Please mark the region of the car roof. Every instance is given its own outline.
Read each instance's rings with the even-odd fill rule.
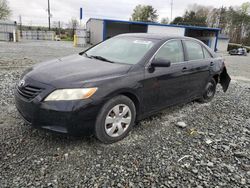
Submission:
[[[164,42],[171,39],[186,39],[195,41],[199,43],[209,51],[213,56],[214,57],[216,57],[216,54],[206,45],[201,41],[195,38],[191,37],[181,36],[177,36],[166,34],[159,34],[143,33],[128,33],[124,34],[120,34],[115,36],[116,37],[133,37],[145,39],[153,39],[161,41],[165,41]]]
[[[191,39],[196,40],[193,38],[183,36],[179,36],[164,34],[159,34],[143,33],[126,33],[128,34],[123,34],[117,35],[117,37],[121,36],[128,37],[135,37],[148,39],[152,39],[165,40],[177,38],[180,39]]]

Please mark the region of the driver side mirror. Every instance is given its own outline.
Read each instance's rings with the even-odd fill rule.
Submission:
[[[170,67],[171,63],[171,61],[166,59],[158,58],[154,59],[156,58],[154,58],[151,63],[151,67]]]

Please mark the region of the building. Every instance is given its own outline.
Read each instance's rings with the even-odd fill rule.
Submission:
[[[16,33],[17,29],[16,22],[4,21],[0,20],[0,41],[16,41]]]
[[[195,26],[173,25],[157,24],[159,23],[142,22],[124,21],[120,20],[102,19],[91,18],[86,22],[86,27],[90,34],[90,40],[89,40],[91,44],[96,44],[109,38],[119,34],[126,33],[161,33],[159,34],[165,33],[169,35],[193,37],[199,39],[217,52],[217,45],[220,29],[218,28],[199,27]]]
[[[219,34],[218,39],[218,46],[217,48],[219,52],[227,52],[228,47],[230,39],[229,37],[223,34]]]

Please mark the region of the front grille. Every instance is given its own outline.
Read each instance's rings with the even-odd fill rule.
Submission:
[[[42,90],[42,88],[34,87],[35,86],[26,85],[28,86],[18,87],[17,85],[17,90],[20,95],[25,98],[29,100],[30,100],[36,97]]]

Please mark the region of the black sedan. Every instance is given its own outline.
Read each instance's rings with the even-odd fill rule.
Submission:
[[[176,37],[148,34],[123,34],[107,40],[79,54],[38,64],[25,71],[15,90],[15,98],[16,106],[22,117],[30,124],[35,127],[63,133],[75,134],[94,133],[99,140],[105,143],[111,143],[122,139],[129,133],[135,122],[151,115],[167,107],[195,100],[210,102],[216,93],[216,85],[220,83],[225,93],[230,82],[223,59],[219,57],[200,41],[192,38],[182,37]]]

